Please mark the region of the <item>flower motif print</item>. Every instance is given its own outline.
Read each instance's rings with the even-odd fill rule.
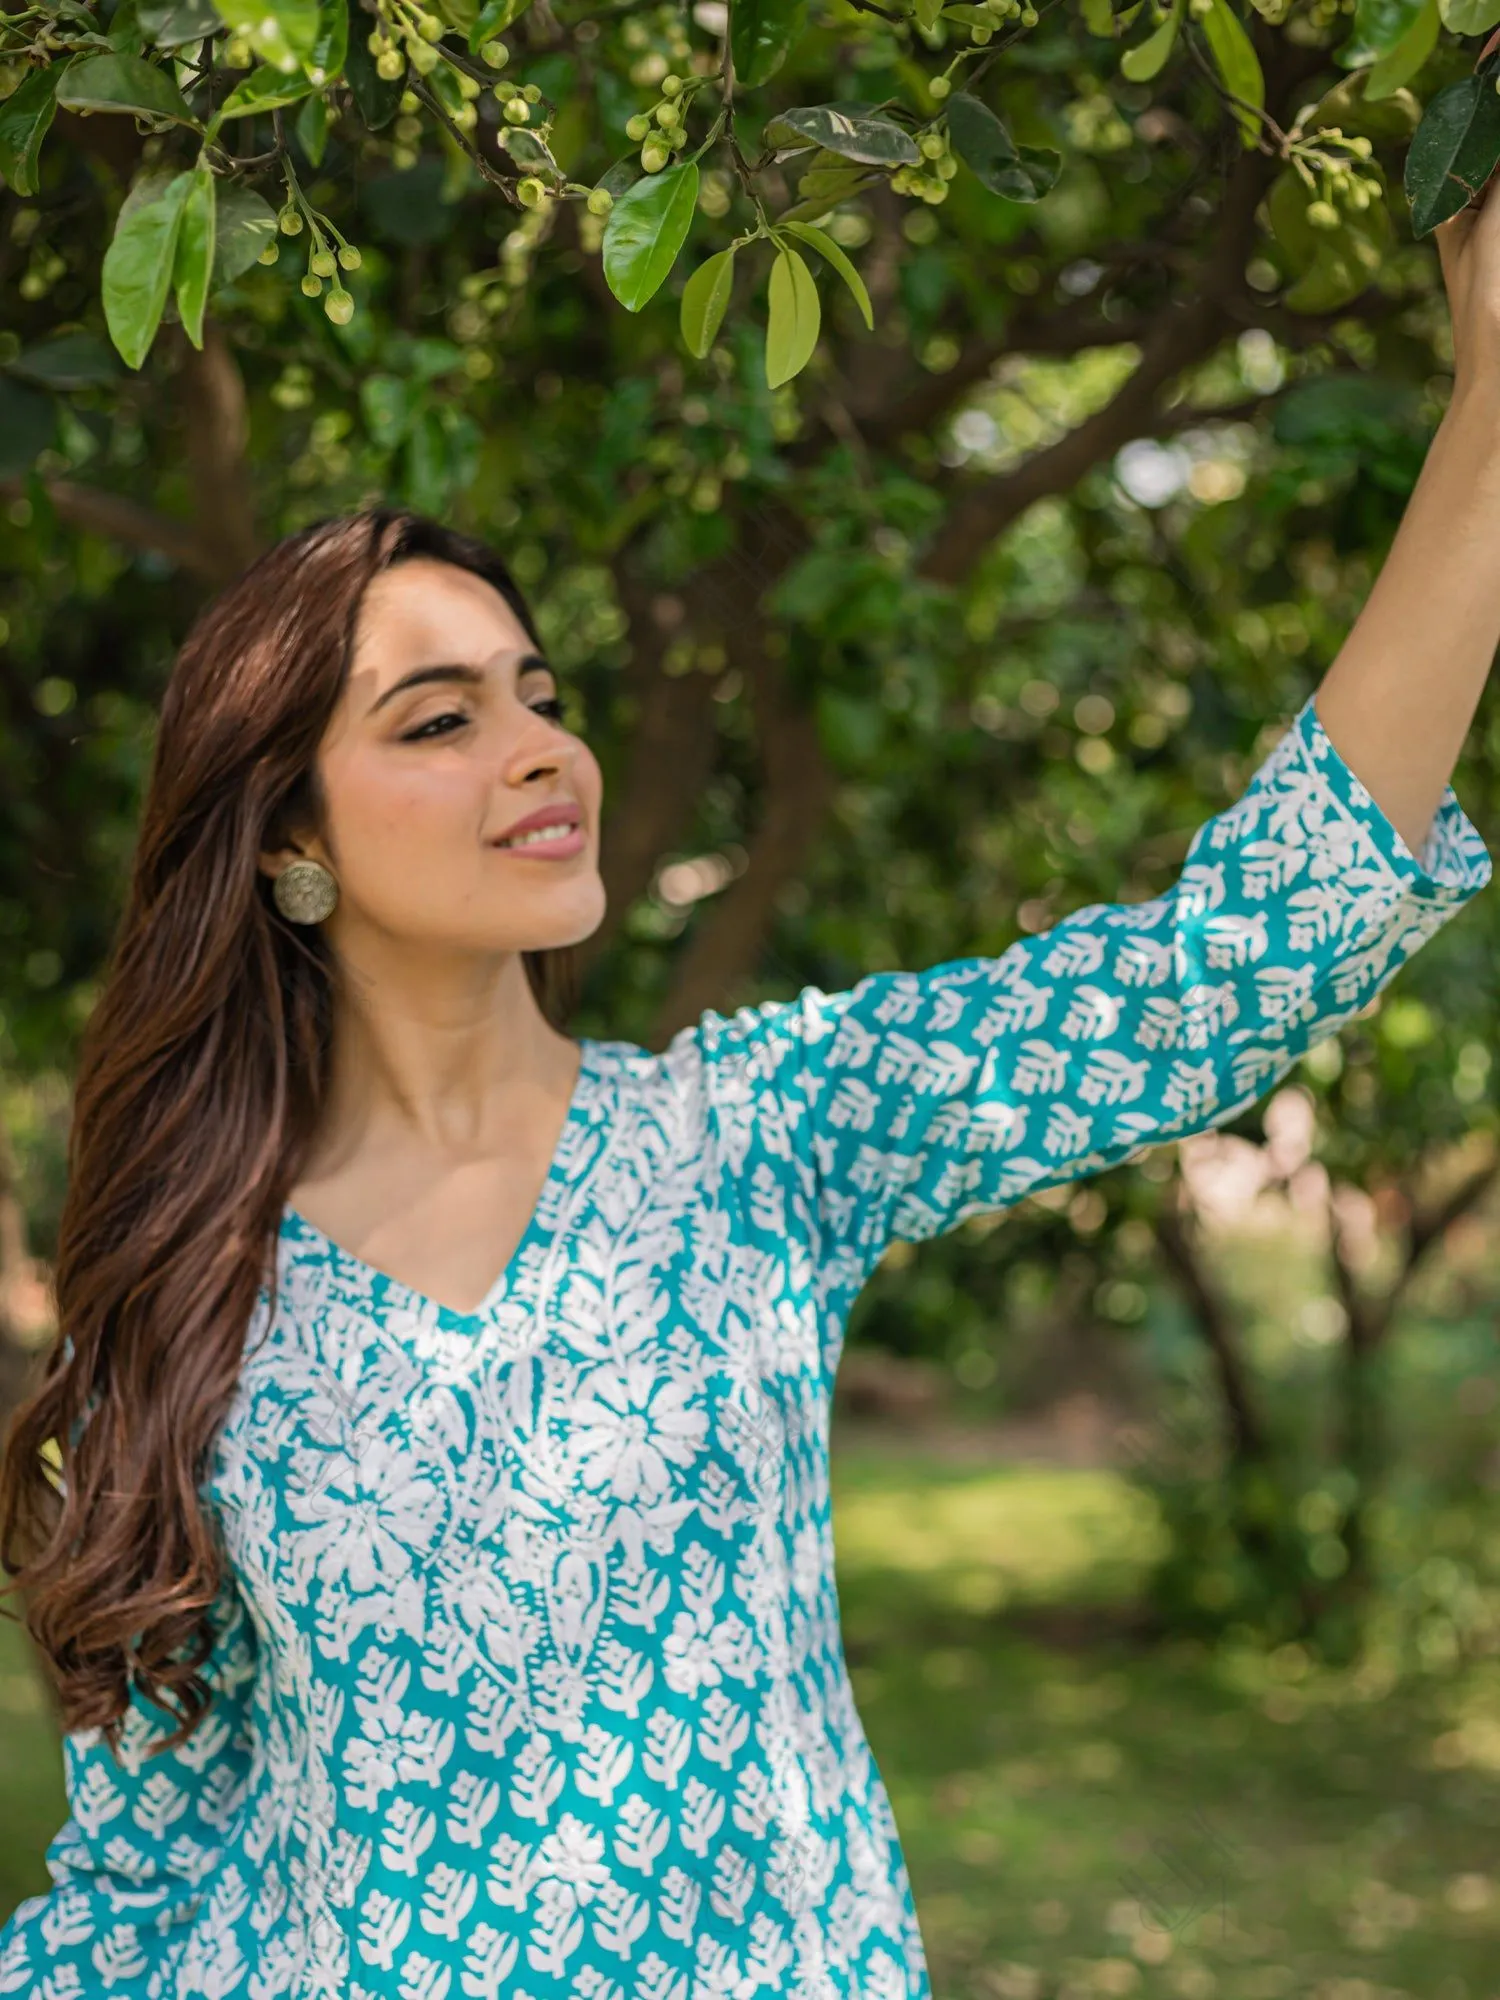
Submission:
[[[1176,884],[1148,903],[1085,908],[999,955],[868,976],[850,989],[702,1016],[661,1052],[585,1039],[578,1089],[521,1256],[474,1315],[424,1302],[287,1213],[204,1491],[230,1560],[204,1672],[214,1706],[184,1747],[149,1757],[165,1724],[134,1694],[118,1763],[95,1731],[65,1742],[69,1817],[46,1856],[53,1883],[0,1928],[0,1994],[48,2000],[833,2000],[932,2000],[920,1929],[891,1806],[860,1723],[840,1641],[828,1459],[831,1394],[850,1304],[892,1238],[919,1240],[1233,1115],[1386,985],[1415,950],[1489,879],[1489,856],[1449,792],[1422,857],[1412,855],[1325,736],[1309,702],[1239,800],[1198,829]]]

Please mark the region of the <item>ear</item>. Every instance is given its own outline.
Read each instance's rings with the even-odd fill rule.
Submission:
[[[259,871],[274,880],[287,866],[298,859],[317,859],[328,865],[319,843],[314,840],[310,840],[303,844],[290,843],[276,848],[261,849],[257,863]]]

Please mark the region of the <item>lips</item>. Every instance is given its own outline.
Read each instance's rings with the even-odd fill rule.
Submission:
[[[503,847],[511,845],[518,835],[556,827],[581,831],[581,812],[575,803],[558,803],[543,808],[515,822],[492,844]],[[561,846],[566,844],[561,835],[554,835],[550,841],[527,843],[538,847]]]

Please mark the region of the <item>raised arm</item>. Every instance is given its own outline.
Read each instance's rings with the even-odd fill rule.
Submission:
[[[1423,942],[1490,878],[1489,855],[1449,789],[1421,859],[1416,856],[1330,742],[1309,699],[1238,801],[1199,828],[1174,887],[1144,904],[1089,906],[998,956],[958,959],[920,971],[875,972],[842,993],[808,987],[794,1000],[704,1016],[672,1046],[713,1071],[724,1149],[741,1166],[747,1221],[774,1260],[791,1240],[812,1249],[825,1275],[835,1323],[893,1236],[915,1241],[944,1232],[967,1217],[1104,1168],[1151,1144],[1218,1126],[1264,1094],[1305,1050],[1365,1005]]]
[[[1330,739],[1412,848],[1419,853],[1471,722],[1500,637],[1500,200],[1491,195],[1479,209],[1465,209],[1436,231],[1453,322],[1455,388],[1379,578],[1315,697],[1319,717]]]

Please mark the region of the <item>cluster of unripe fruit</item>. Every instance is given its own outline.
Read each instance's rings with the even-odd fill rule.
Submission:
[[[992,18],[990,23],[972,22],[968,24],[970,39],[975,45],[985,45],[992,39],[996,29],[1012,19],[1019,19],[1027,29],[1036,26],[1040,18],[1038,11],[1029,0],[977,0],[977,6]]]
[[[958,161],[951,149],[946,124],[941,124],[923,133],[917,144],[923,159],[921,165],[902,165],[890,177],[890,187],[899,194],[916,196],[931,204],[941,203],[947,196],[949,183],[958,172]]]
[[[335,325],[346,325],[354,314],[354,299],[341,282],[340,272],[357,270],[363,261],[360,251],[341,236],[325,216],[313,221],[308,269],[301,281],[301,289],[308,298],[322,295],[325,280],[333,279],[332,288],[324,300],[324,312]],[[291,237],[300,234],[305,226],[303,213],[297,202],[290,196],[276,217],[279,234]],[[279,243],[273,240],[259,255],[262,264],[275,264],[279,255]],[[337,249],[331,249],[322,225],[326,225],[337,241]]]
[[[656,173],[666,166],[673,152],[684,146],[688,138],[685,115],[686,105],[681,101],[686,85],[685,79],[669,72],[660,81],[661,96],[648,113],[637,113],[626,121],[625,132],[630,139],[641,144],[640,162],[644,173]],[[589,204],[595,213],[602,213],[605,209],[593,207],[592,198]]]
[[[1338,211],[1340,203],[1357,212],[1365,210],[1382,192],[1378,179],[1359,175],[1349,164],[1337,163],[1325,168],[1321,177],[1323,194],[1309,203],[1305,212],[1308,224],[1316,229],[1331,230],[1342,227],[1343,218]],[[1358,135],[1343,141],[1357,159],[1368,159],[1374,151],[1369,137]],[[1329,128],[1324,137],[1343,138],[1338,128]]]

